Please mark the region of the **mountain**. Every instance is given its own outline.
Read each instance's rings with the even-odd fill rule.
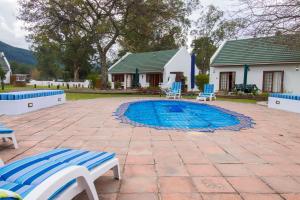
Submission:
[[[14,62],[12,61],[19,63],[19,64],[34,65],[37,63],[36,59],[33,54],[33,52],[25,49],[14,47],[5,43],[0,41],[0,52],[4,52],[5,55],[9,62]]]

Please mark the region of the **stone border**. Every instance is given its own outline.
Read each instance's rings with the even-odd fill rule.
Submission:
[[[196,129],[188,128],[175,128],[156,126],[148,125],[139,123],[129,119],[125,114],[126,111],[131,104],[142,102],[151,101],[182,101],[193,104],[199,104],[199,103],[187,101],[185,100],[138,100],[140,101],[129,102],[121,104],[114,113],[113,115],[119,120],[123,123],[130,124],[137,127],[147,127],[154,128],[160,130],[168,130],[187,131],[208,132],[213,132],[216,130],[224,130],[239,131],[242,129],[253,128],[254,123],[253,119],[249,117],[239,113],[222,108],[218,106],[204,104],[210,107],[212,107],[230,115],[235,116],[240,122],[239,124],[231,126],[227,126],[218,128],[200,128]]]

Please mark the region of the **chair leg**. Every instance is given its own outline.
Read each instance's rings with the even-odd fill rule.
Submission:
[[[118,163],[117,165],[112,168],[114,176],[115,179],[120,180],[121,180],[121,178],[120,167]]]
[[[15,148],[16,150],[18,148],[18,144],[15,136],[14,133],[11,138]]]

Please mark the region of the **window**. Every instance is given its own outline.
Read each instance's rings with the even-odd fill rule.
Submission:
[[[163,78],[162,74],[146,74],[146,82],[150,84],[148,85],[155,87],[159,86],[159,83],[163,82]]]
[[[124,82],[124,74],[113,74],[112,77],[112,82]]]
[[[235,72],[220,72],[220,80],[219,87],[220,85],[219,89],[220,88],[219,90],[224,91],[232,91],[233,87],[234,89],[235,81]]]
[[[284,72],[282,71],[264,71],[263,74],[263,91],[266,92],[273,92],[278,93],[283,91],[283,78]]]

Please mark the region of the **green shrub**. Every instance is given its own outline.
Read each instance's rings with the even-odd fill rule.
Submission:
[[[98,78],[99,80],[99,75],[97,73],[93,73],[88,75],[88,80],[90,80],[91,87],[94,89],[95,89]]]
[[[204,87],[204,85],[209,83],[209,75],[203,74],[198,74],[200,75],[196,75],[195,78],[195,83],[200,91],[203,91]]]
[[[121,82],[116,81],[115,83],[114,81],[114,88],[117,89],[121,89],[121,85],[122,87]]]

